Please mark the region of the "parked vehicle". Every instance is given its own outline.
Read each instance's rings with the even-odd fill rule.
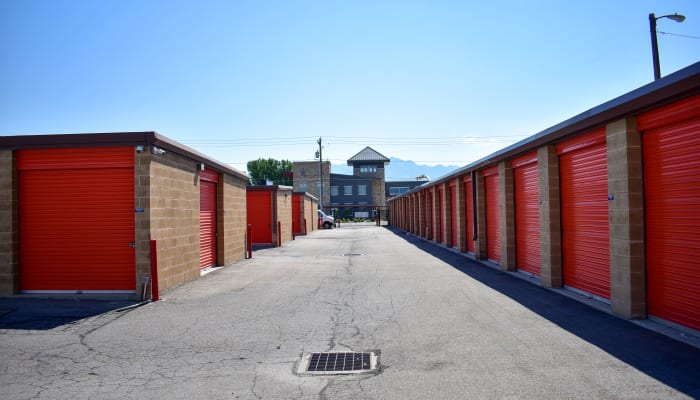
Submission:
[[[318,211],[319,224],[323,226],[323,228],[328,229],[330,229],[336,225],[335,218],[326,214],[323,211],[319,210]]]

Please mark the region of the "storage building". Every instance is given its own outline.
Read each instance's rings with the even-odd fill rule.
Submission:
[[[135,297],[141,295],[141,283],[150,276],[152,260],[157,260],[158,287],[162,290],[199,277],[203,268],[230,264],[245,257],[246,208],[245,187],[248,177],[243,173],[155,132],[113,133],[12,136],[0,137],[0,230],[3,239],[0,248],[0,295],[23,293],[121,293]]]

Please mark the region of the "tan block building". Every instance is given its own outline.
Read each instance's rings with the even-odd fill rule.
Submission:
[[[529,280],[551,288],[563,288],[583,298],[590,299],[618,316],[631,319],[653,318],[659,322],[697,334],[700,328],[700,173],[700,62],[596,107],[433,181],[390,200],[391,224],[440,245],[453,248],[469,257],[508,272],[527,275]],[[452,184],[455,196],[443,195]]]
[[[152,270],[157,272],[157,286],[163,290],[196,278],[208,267],[229,265],[245,257],[246,223],[245,190],[247,175],[155,132],[111,133],[0,137],[0,201],[4,206],[0,215],[0,296],[24,293],[116,293],[140,298],[144,281],[148,292],[152,286]]]

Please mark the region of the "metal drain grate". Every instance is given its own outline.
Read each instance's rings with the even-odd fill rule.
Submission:
[[[297,372],[301,374],[314,374],[318,375],[329,374],[356,374],[373,372],[377,367],[377,355],[373,352],[326,352],[324,353],[309,353],[303,355]]]
[[[361,256],[364,254],[362,253],[345,253],[341,254],[341,256]]]

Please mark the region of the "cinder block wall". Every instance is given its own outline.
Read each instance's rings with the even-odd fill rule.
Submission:
[[[228,265],[245,258],[245,242],[247,218],[246,211],[246,183],[243,179],[229,175],[225,175],[220,180],[219,187],[222,194],[219,203],[219,210],[218,214],[219,224],[218,256],[219,260],[219,264]]]
[[[277,221],[279,221],[281,226],[281,242],[284,243],[292,239],[292,188],[286,189],[281,187],[276,191],[277,201],[276,199],[277,209]]]
[[[302,214],[301,218],[302,218],[301,224],[306,223],[305,228],[305,233],[308,234],[314,230],[316,225],[317,215],[317,207],[318,206],[314,207],[314,201],[309,195],[305,195],[301,197],[302,204],[301,208]]]
[[[196,164],[192,161],[169,154],[153,157],[150,164],[150,238],[157,240],[159,285],[161,290],[195,279],[200,276],[199,260],[200,252],[199,232],[200,226],[200,187]]]
[[[311,207],[310,216],[311,217],[307,217],[307,221],[308,227],[307,233],[318,229],[317,220],[317,216],[319,207],[319,203],[315,200],[311,200],[310,202],[311,204],[310,209]]]
[[[11,150],[2,150],[0,153],[0,296],[6,296],[13,295],[19,292],[18,236],[17,187],[17,176],[14,164],[14,152]]]
[[[499,217],[501,237],[501,269],[508,271],[516,271],[516,249],[515,226],[514,178],[513,171],[509,160],[499,162]]]

